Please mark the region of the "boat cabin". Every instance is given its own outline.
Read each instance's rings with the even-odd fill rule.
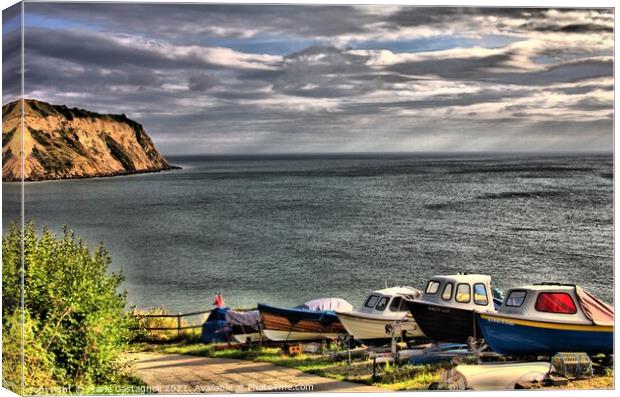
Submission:
[[[487,275],[473,274],[459,274],[455,275],[444,275],[432,277],[427,284],[423,294],[422,301],[442,306],[448,306],[467,310],[490,311],[495,311],[493,296],[491,285],[491,277]]]
[[[362,306],[359,312],[366,313],[383,314],[387,311],[392,313],[407,312],[408,310],[404,302],[404,298],[409,300],[418,299],[422,294],[421,290],[409,287],[392,287],[374,291],[366,297]]]
[[[577,289],[575,285],[547,284],[537,284],[514,288],[508,290],[505,301],[499,309],[497,313],[519,317],[527,317],[528,320],[581,324],[591,324],[592,320],[585,315],[582,308],[582,300],[577,294]]]

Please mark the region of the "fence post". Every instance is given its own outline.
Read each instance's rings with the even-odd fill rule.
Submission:
[[[177,314],[177,337],[180,338],[181,326],[181,313]]]

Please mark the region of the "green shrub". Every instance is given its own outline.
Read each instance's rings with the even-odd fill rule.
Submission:
[[[22,390],[22,369],[23,371],[24,389],[22,394],[43,394],[45,390],[52,390],[56,385],[53,376],[54,365],[53,355],[46,351],[36,334],[36,325],[26,310],[24,313],[23,328],[21,310],[16,310],[9,318],[5,318],[6,323],[3,327],[2,355],[3,365],[3,387],[18,392]],[[24,364],[22,368],[22,331],[23,333],[23,345],[25,349],[23,352]]]
[[[117,383],[125,374],[126,365],[119,357],[126,348],[132,336],[131,329],[135,327],[135,321],[125,312],[126,294],[116,292],[123,279],[121,273],[107,273],[111,258],[100,244],[92,252],[86,243],[65,228],[62,235],[58,237],[45,228],[37,235],[35,227],[31,222],[24,230],[24,290],[25,312],[29,320],[24,330],[38,345],[24,351],[27,361],[53,363],[53,381],[65,390],[76,391],[95,385]],[[15,317],[20,311],[21,287],[21,229],[13,223],[3,239],[3,336],[8,338],[15,337]],[[15,365],[3,359],[8,367]]]

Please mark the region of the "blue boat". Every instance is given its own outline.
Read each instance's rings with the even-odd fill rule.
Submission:
[[[539,284],[510,289],[507,297],[497,313],[476,313],[476,320],[485,340],[495,352],[509,356],[550,355],[560,352],[584,352],[590,354],[613,354],[613,332],[614,308],[599,300],[576,285],[548,284]]]

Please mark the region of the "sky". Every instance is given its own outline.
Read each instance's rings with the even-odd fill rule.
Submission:
[[[585,151],[613,151],[613,9],[473,8],[392,6],[366,6],[34,3],[25,3],[24,47],[25,97],[107,113],[123,113],[141,123],[163,154],[374,152]],[[3,14],[3,104],[16,98],[19,88],[19,15],[9,10]]]

